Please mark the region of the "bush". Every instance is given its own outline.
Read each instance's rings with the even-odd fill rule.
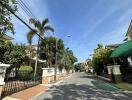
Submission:
[[[30,66],[21,66],[19,69],[19,71],[25,71],[32,72],[33,70],[34,69]]]
[[[30,66],[21,66],[18,71],[18,76],[22,78],[31,78],[33,70],[34,69]]]

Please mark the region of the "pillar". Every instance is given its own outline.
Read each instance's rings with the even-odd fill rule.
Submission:
[[[54,81],[55,71],[55,69],[53,68],[42,68],[42,84],[48,85],[49,84]]]
[[[0,64],[0,100],[3,98],[1,98],[2,94],[2,89],[5,84],[4,80],[6,71],[7,68],[11,66],[8,64]]]
[[[120,65],[113,65],[113,72],[114,78],[116,83],[118,83],[122,82],[122,79],[120,69]]]
[[[113,82],[114,80],[112,75],[113,73],[112,72],[112,68],[114,67],[111,66],[107,66],[108,73],[110,81]]]

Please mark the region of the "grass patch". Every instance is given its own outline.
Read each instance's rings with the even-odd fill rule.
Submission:
[[[114,84],[117,88],[127,91],[132,91],[132,84],[128,83],[116,83],[118,84]]]

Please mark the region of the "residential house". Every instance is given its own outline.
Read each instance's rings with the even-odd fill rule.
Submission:
[[[124,41],[127,41],[132,40],[132,19],[131,21],[126,34],[125,37],[126,37]]]
[[[37,50],[37,45],[32,45],[31,48],[32,51],[30,55],[30,45],[27,45],[26,48],[26,53],[30,60],[32,60],[32,66],[35,66],[35,62],[37,57],[36,58]],[[46,60],[44,60],[38,59],[38,63],[40,67],[41,66],[44,67],[46,62]]]
[[[119,47],[120,44],[110,44],[112,45],[107,45],[104,47],[112,50],[114,50],[118,47]]]
[[[128,41],[132,40],[132,19],[131,21],[126,34],[125,36],[126,38],[125,37],[124,41]],[[128,61],[130,66],[132,66],[132,57],[128,57]]]

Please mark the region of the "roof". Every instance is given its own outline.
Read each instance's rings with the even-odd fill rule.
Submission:
[[[38,62],[43,63],[45,63],[47,61],[45,60],[38,59]],[[32,59],[36,61],[36,57],[32,58]]]
[[[127,31],[126,36],[132,34],[132,19],[131,21]]]
[[[111,56],[112,58],[119,57],[127,57],[132,56],[132,40],[129,41],[122,44],[112,52]]]
[[[122,41],[127,41],[127,38],[126,38]]]
[[[32,48],[35,48],[37,51],[37,45],[32,45]],[[24,47],[29,48],[30,48],[30,45],[27,45]]]
[[[114,50],[115,49],[121,45],[119,44],[113,44],[109,45],[106,45],[105,48],[109,48]]]
[[[13,38],[5,34],[1,35],[0,34],[0,39],[5,40],[12,40]]]

